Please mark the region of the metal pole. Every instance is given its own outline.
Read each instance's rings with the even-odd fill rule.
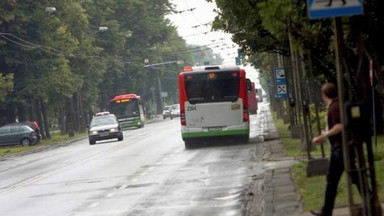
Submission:
[[[160,70],[158,70],[158,78],[157,76],[159,90],[159,94],[160,98],[158,99],[160,99],[158,103],[157,114],[162,114],[163,105],[162,98],[162,90],[160,76]]]
[[[370,82],[372,94],[372,108],[373,113],[372,117],[373,123],[373,133],[375,146],[377,146],[377,137],[376,122],[376,118],[375,101],[375,94],[373,82],[373,62],[371,59],[369,62],[369,70]]]
[[[335,46],[336,62],[337,76],[338,94],[340,114],[340,120],[344,128],[342,132],[342,137],[343,137],[342,141],[344,161],[344,165],[345,169],[348,174],[347,176],[348,186],[349,201],[350,213],[352,215],[357,214],[353,207],[353,194],[351,185],[352,185],[351,179],[349,173],[351,168],[350,165],[348,138],[348,135],[345,126],[344,103],[345,98],[344,93],[344,86],[343,79],[344,75],[343,60],[343,55],[342,51],[343,45],[343,39],[342,26],[341,17],[336,17],[338,18],[334,18],[335,30]]]

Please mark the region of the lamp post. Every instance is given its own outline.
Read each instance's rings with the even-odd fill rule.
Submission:
[[[56,8],[54,7],[46,7],[45,10],[46,13],[51,14],[56,12]]]
[[[157,109],[157,114],[162,114],[163,105],[162,100],[162,92],[160,76],[160,72],[161,71],[157,70],[158,74],[157,78],[158,86],[158,97],[157,95],[158,100],[156,100],[157,107],[156,111]],[[146,65],[143,67],[148,68],[152,68],[156,69],[152,66],[154,65]],[[149,59],[145,59],[144,62],[146,64],[150,63],[149,62]]]
[[[160,77],[160,70],[157,69],[158,74],[157,79],[159,92],[158,93],[158,98],[159,100],[157,102],[157,114],[162,114],[163,106],[163,102],[162,89]],[[156,69],[155,66],[157,66],[169,64],[175,64],[175,63],[179,65],[184,63],[184,61],[180,60],[176,61],[172,61],[157,63],[153,64],[149,64],[149,59],[144,59],[144,64],[145,62],[144,68],[152,68]],[[154,47],[153,49],[155,49]]]

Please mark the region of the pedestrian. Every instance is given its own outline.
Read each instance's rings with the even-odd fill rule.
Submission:
[[[329,0],[328,4],[326,5],[329,7],[333,6],[332,5],[332,1],[334,0]],[[346,3],[346,1],[344,0],[340,0],[342,1],[342,5],[345,5]]]
[[[332,216],[333,209],[337,191],[338,184],[344,170],[343,152],[342,143],[342,136],[343,126],[340,120],[339,103],[337,93],[337,89],[335,85],[331,83],[327,83],[322,86],[322,99],[326,104],[328,108],[327,117],[326,130],[321,132],[321,134],[313,139],[313,143],[320,143],[328,138],[330,143],[331,151],[330,161],[328,170],[326,178],[326,186],[324,204],[321,210],[310,211],[312,214],[318,216]]]
[[[37,132],[41,131],[40,130],[38,123],[35,121],[28,121],[28,123],[32,126],[32,130],[33,129]]]
[[[29,121],[27,122],[36,133],[37,138],[37,142],[39,142],[41,138],[40,129],[38,123],[35,121]]]

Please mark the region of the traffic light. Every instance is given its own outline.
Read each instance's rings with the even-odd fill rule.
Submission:
[[[235,57],[236,65],[240,65],[241,63],[240,59],[237,57]]]
[[[241,61],[244,57],[244,54],[242,50],[240,49],[238,49],[238,57]]]

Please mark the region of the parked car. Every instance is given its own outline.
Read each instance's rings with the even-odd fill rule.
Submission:
[[[180,116],[180,105],[178,104],[173,104],[171,107],[171,118],[178,117]]]
[[[164,106],[163,111],[163,119],[170,118],[171,116],[171,106]]]
[[[22,124],[26,125],[30,127],[35,131],[37,138],[37,140],[35,144],[38,143],[39,143],[40,139],[41,141],[42,136],[40,132],[40,129],[37,123],[38,122],[32,121],[26,121],[28,122],[14,123],[12,124]]]
[[[15,123],[11,124],[5,125],[2,127],[0,127],[0,145],[18,145],[29,146],[35,144],[37,141],[37,137],[35,131],[25,123]]]
[[[34,130],[36,134],[37,140],[34,144],[40,143],[38,142],[41,140],[42,136],[40,132],[40,129],[36,122],[26,121],[28,122],[24,122],[12,123],[6,125],[26,125],[33,129]]]
[[[36,134],[37,139],[35,143],[36,144],[41,141],[41,136],[40,129],[36,122],[32,122],[29,121],[25,122],[11,123],[6,125],[26,125],[34,130]]]
[[[97,113],[93,118],[89,126],[89,132],[88,130],[89,138],[89,144],[92,145],[96,143],[96,141],[117,138],[119,142],[123,140],[123,133],[120,127],[117,119],[115,115],[108,112],[103,112],[101,113]]]

